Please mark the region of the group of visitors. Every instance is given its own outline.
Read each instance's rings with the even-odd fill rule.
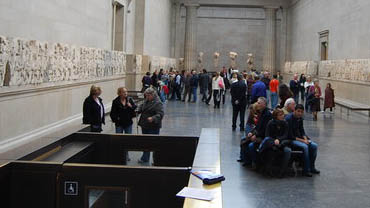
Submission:
[[[312,174],[318,174],[321,172],[315,168],[315,163],[317,152],[317,144],[315,143],[306,135],[303,124],[304,106],[300,104],[294,106],[294,111],[284,116],[284,110],[280,108],[277,108],[271,113],[267,106],[267,99],[264,97],[259,97],[257,102],[251,105],[247,123],[246,137],[242,139],[241,144],[240,158],[238,161],[243,163],[244,166],[246,166],[261,170],[270,175],[276,175],[279,177],[284,177],[292,155],[291,156],[292,149],[297,149],[303,151],[303,176],[312,177]],[[278,173],[272,173],[272,168],[273,164],[279,166]],[[291,105],[295,100],[291,98],[286,101],[290,103],[288,108],[293,109]]]
[[[163,105],[158,96],[157,91],[153,88],[146,88],[144,91],[144,95],[145,99],[143,104],[137,106],[133,99],[128,96],[127,88],[121,87],[117,89],[117,97],[113,100],[110,115],[113,123],[115,123],[115,133],[121,133],[132,134],[133,119],[139,114],[141,115],[138,124],[142,130],[142,134],[159,134],[162,126],[162,121],[164,114]],[[102,125],[105,124],[105,110],[104,105],[100,96],[102,92],[101,88],[93,85],[90,90],[90,95],[85,100],[83,106],[83,124],[90,124],[90,131],[99,133],[102,132]],[[149,162],[150,152],[143,152],[141,159],[137,162],[142,163]],[[127,159],[129,160],[128,154]]]

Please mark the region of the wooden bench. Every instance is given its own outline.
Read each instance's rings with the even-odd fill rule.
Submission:
[[[363,104],[354,102],[350,100],[344,99],[335,99],[335,104],[339,106],[347,108],[347,115],[349,115],[350,110],[353,111],[368,111],[370,118],[370,105]],[[341,114],[342,112],[342,107],[341,109]]]

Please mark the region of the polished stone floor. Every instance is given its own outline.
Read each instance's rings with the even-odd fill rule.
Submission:
[[[345,208],[370,207],[370,121],[368,117],[353,113],[347,117],[345,109],[341,115],[339,108],[334,114],[319,114],[319,120],[314,122],[311,115],[305,115],[305,126],[306,132],[313,140],[319,144],[317,168],[321,170],[321,175],[308,178],[300,176],[281,179],[269,178],[260,175],[255,172],[243,167],[236,161],[238,157],[240,139],[244,132],[231,130],[231,122],[232,110],[229,96],[224,106],[221,105],[221,109],[214,109],[212,105],[208,106],[203,103],[186,103],[175,101],[165,103],[165,117],[163,121],[162,135],[192,135],[199,136],[202,128],[221,128],[221,170],[227,179],[223,183],[223,203],[225,208],[243,208],[266,207],[270,208],[279,207],[287,208],[292,207],[302,207],[313,208],[326,207]],[[29,152],[34,151],[36,147],[51,140],[62,137],[78,128],[78,126],[73,126],[44,137],[38,141],[4,154],[3,159],[16,159],[27,150]],[[104,127],[104,132],[109,133],[114,132],[114,126],[110,121]],[[132,160],[130,164],[135,165],[140,152],[130,153]],[[135,124],[133,133],[140,133]],[[110,120],[108,115],[106,121]]]
[[[300,176],[281,179],[268,178],[241,166],[236,160],[239,153],[239,144],[242,133],[238,131],[232,132],[231,127],[231,119],[232,111],[230,101],[219,109],[214,109],[212,105],[207,106],[203,103],[187,103],[172,101],[165,105],[165,116],[160,134],[167,135],[194,135],[199,136],[201,128],[216,127],[221,129],[221,170],[227,179],[223,183],[223,202],[225,208],[284,207],[305,207],[309,208],[316,207],[370,207],[370,121],[367,117],[356,114],[348,116],[337,109],[335,114],[320,113],[318,122],[312,121],[311,115],[305,115],[305,126],[306,132],[319,146],[317,168],[321,170],[321,175],[308,178]],[[109,124],[105,127],[108,132],[113,126]],[[136,133],[136,127],[133,132]]]

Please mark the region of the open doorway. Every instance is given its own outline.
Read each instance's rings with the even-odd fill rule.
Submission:
[[[319,39],[320,59],[322,61],[328,60],[329,57],[328,56],[329,37],[329,32],[328,30],[324,30],[326,31],[319,32]]]

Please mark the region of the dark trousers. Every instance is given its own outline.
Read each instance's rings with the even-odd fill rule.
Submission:
[[[192,101],[191,100],[191,97],[192,91],[191,87],[185,87],[185,89],[182,101],[185,101],[186,99],[187,94],[188,96],[188,102]]]
[[[221,92],[222,104],[226,104],[225,103],[226,94],[227,90],[221,90]]]
[[[208,90],[208,99],[207,97],[206,102],[208,105],[211,99],[212,99],[213,91],[210,87]]]
[[[214,102],[214,106],[219,108],[220,107],[221,97],[221,90],[213,90],[213,96]]]
[[[240,104],[238,105],[233,105],[233,110],[232,123],[232,127],[235,128],[236,128],[236,124],[238,115],[240,112],[240,129],[244,129],[245,112],[246,108],[246,104]]]

